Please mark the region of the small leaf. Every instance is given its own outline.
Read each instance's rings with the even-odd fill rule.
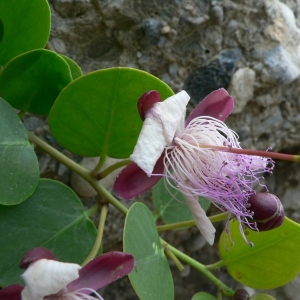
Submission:
[[[173,94],[172,90],[164,83],[157,78],[145,72],[128,68],[111,68],[90,73],[79,78],[66,87],[59,96],[54,105],[50,113],[49,120],[49,125],[52,133],[56,140],[65,148],[72,152],[82,156],[109,156],[115,158],[127,158],[132,153],[142,126],[142,122],[138,113],[137,104],[138,98],[146,91],[155,89],[159,91],[163,99],[167,98]]]
[[[0,98],[0,118],[1,122],[0,131],[0,155],[1,159],[0,178],[0,204],[7,205],[14,205],[22,202],[32,194],[38,184],[39,176],[39,168],[36,155],[28,140],[28,136],[25,128],[14,110],[7,102]]]
[[[300,225],[287,218],[286,217],[284,223],[279,227],[270,231],[258,232],[246,228],[245,233],[248,240],[254,243],[253,249],[244,241],[240,232],[238,222],[230,221],[230,230],[234,244],[232,246],[228,233],[223,232],[220,239],[219,246],[220,254],[231,276],[238,281],[250,287],[258,289],[272,289],[286,284],[292,280],[300,271]]]
[[[26,201],[19,205],[13,206],[0,206],[0,243],[5,251],[0,251],[0,286],[4,286],[16,283],[22,283],[20,275],[24,271],[19,268],[19,264],[22,258],[27,251],[35,247],[44,247],[52,251],[56,256],[58,260],[68,262],[81,263],[89,253],[94,243],[96,236],[96,231],[95,227],[86,214],[81,202],[74,192],[67,186],[59,182],[47,179],[41,179],[35,191]]]
[[[69,67],[71,72],[72,78],[74,80],[82,76],[82,71],[78,64],[70,58],[64,55],[60,54],[60,55],[67,63]]]
[[[193,297],[192,300],[216,300],[218,299],[209,294],[205,292],[198,292],[200,293],[196,293]]]
[[[181,192],[172,187],[173,186],[168,185],[168,190],[166,187],[163,178],[154,186],[153,193],[153,200],[154,204],[160,215],[166,224],[181,222],[192,220],[193,218],[189,208],[186,204],[186,201],[184,197]],[[210,206],[211,202],[203,197],[199,197],[199,203],[206,212]]]
[[[271,296],[267,294],[263,294],[259,293],[261,294],[256,294],[250,297],[249,300],[277,300]]]
[[[47,42],[50,33],[51,21],[50,10],[48,2],[45,0],[21,0],[15,1],[7,0],[5,1],[0,1],[0,65],[4,66],[8,61],[17,56],[28,51],[40,48],[44,48]]]
[[[124,252],[132,254],[137,262],[134,270],[128,275],[132,285],[140,299],[147,300],[159,299],[170,300],[174,300],[174,287],[171,272],[161,244],[153,218],[152,214],[144,204],[136,202],[138,203],[133,204],[128,213],[125,221],[124,238]]]
[[[69,66],[61,56],[52,51],[40,49],[25,53],[15,58],[8,63],[3,70],[0,77],[0,92],[3,98],[15,108],[40,115],[47,115],[57,97],[63,88],[70,83],[72,79]]]

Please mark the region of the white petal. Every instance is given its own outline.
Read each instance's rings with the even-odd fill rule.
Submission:
[[[215,229],[210,220],[206,215],[205,211],[202,208],[198,201],[198,197],[186,195],[182,189],[182,191],[184,196],[186,200],[186,202],[190,209],[197,226],[201,233],[205,238],[210,245],[213,245],[215,236],[216,229]]]
[[[133,153],[129,158],[134,162],[149,176],[152,174],[154,166],[161,155],[166,145],[170,145],[172,142],[175,134],[177,130],[180,130],[185,118],[186,106],[190,98],[188,94],[184,91],[183,91],[166,99],[165,101],[156,103],[147,113],[142,129]]]
[[[58,293],[62,289],[66,287],[69,283],[73,281],[79,277],[78,271],[82,267],[76,264],[59,262],[57,261],[45,259],[40,259],[29,266],[27,270],[23,273],[22,277],[25,281],[26,285],[22,293],[22,300],[42,300],[45,296]]]

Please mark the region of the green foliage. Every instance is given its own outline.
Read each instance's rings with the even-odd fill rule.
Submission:
[[[21,203],[31,195],[38,183],[39,177],[39,168],[37,158],[33,149],[28,140],[27,131],[14,110],[7,102],[0,98],[0,155],[1,159],[0,178],[0,204],[7,205],[11,205]]]
[[[28,51],[40,48],[44,48],[48,40],[51,24],[50,9],[47,0],[0,0],[0,65],[4,66],[8,61],[17,56]]]
[[[182,194],[177,190],[170,186],[169,185],[167,190],[163,179],[161,179],[155,186],[153,189],[153,202],[160,215],[166,224],[170,224],[172,223],[188,221],[193,219],[192,215],[188,207],[185,202],[186,201]],[[203,197],[199,197],[199,203],[206,212],[210,206],[211,202]]]
[[[159,299],[170,300],[174,299],[174,289],[172,277],[169,266],[162,247],[153,218],[153,216],[147,207],[141,203],[134,203],[130,209],[126,217],[124,233],[124,252],[133,254],[136,261],[136,266],[133,271],[128,275],[133,287],[140,298],[140,299],[147,300]]]
[[[48,115],[49,112],[55,100],[63,88],[71,82],[72,80],[70,69],[66,61],[59,55],[52,51],[40,49],[38,50],[34,50],[18,56],[10,61],[3,70],[0,77],[0,92],[3,98],[7,101],[14,107],[18,109],[40,115]]]
[[[78,64],[70,58],[64,55],[60,54],[60,55],[67,63],[70,69],[72,78],[74,80],[82,76],[82,71]]]
[[[241,235],[238,222],[230,221],[230,232],[235,245],[232,245],[228,233],[223,232],[220,238],[219,247],[221,257],[225,264],[230,275],[238,281],[250,287],[258,289],[272,289],[286,284],[292,280],[300,271],[300,226],[286,217],[284,223],[279,227],[270,231],[262,232],[256,232],[246,228],[245,233],[248,240],[254,243],[253,248],[246,244]]]
[[[193,300],[217,300],[216,298],[209,294],[205,292],[200,292],[196,294],[195,294],[192,299]]]
[[[32,248],[41,246],[50,249],[57,256],[58,260],[77,263],[81,264],[90,251],[96,238],[96,230],[93,224],[87,216],[81,202],[73,191],[68,187],[62,183],[47,179],[41,179],[35,191],[28,200],[17,206],[0,206],[0,218],[1,222],[0,231],[0,243],[5,251],[0,251],[0,260],[1,264],[0,273],[0,286],[4,286],[15,283],[22,283],[20,275],[24,270],[19,269],[18,264],[25,253]]]
[[[154,89],[159,91],[163,99],[167,98],[173,94],[172,90],[164,83],[157,78],[145,72],[128,68],[113,68],[90,73],[79,78],[66,87],[58,97],[51,111],[49,118],[49,123],[52,134],[62,146],[72,152],[82,156],[109,156],[115,158],[127,158],[132,153],[140,131],[142,124],[137,108],[137,99],[146,91]]]

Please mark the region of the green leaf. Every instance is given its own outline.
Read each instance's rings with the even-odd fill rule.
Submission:
[[[3,70],[0,77],[0,92],[3,98],[7,101],[14,107],[21,110],[28,111],[35,114],[47,116],[54,102],[62,89],[72,81],[72,79],[69,66],[61,56],[52,51],[40,49],[28,52],[15,58],[8,63]]]
[[[186,201],[184,197],[181,192],[172,187],[173,186],[168,185],[168,190],[166,187],[163,178],[153,187],[153,202],[160,215],[166,224],[188,221],[193,219],[192,215],[189,208],[186,204]],[[206,212],[210,206],[211,202],[203,197],[199,197],[199,203]]]
[[[47,0],[2,0],[0,3],[0,65],[4,66],[8,61],[17,56],[28,51],[40,48],[44,48],[48,40],[50,32],[51,22],[50,9]]]
[[[64,55],[60,54],[60,55],[67,63],[69,67],[71,72],[72,78],[74,80],[82,76],[82,71],[78,64],[70,58]]]
[[[161,244],[153,218],[152,214],[144,204],[137,202],[131,206],[126,218],[124,233],[124,252],[133,254],[136,261],[135,269],[128,275],[132,285],[140,299],[147,300],[159,299],[170,300],[174,300],[174,287],[171,272]]]
[[[0,176],[0,204],[7,205],[11,205],[21,203],[31,195],[38,184],[39,176],[39,168],[36,155],[28,140],[28,136],[25,128],[15,111],[7,102],[0,98],[0,155],[1,159]]]
[[[96,237],[96,231],[95,227],[85,213],[82,203],[71,189],[62,183],[47,179],[41,179],[37,188],[30,198],[22,204],[14,206],[0,206],[0,242],[3,251],[0,251],[0,285],[4,286],[16,283],[22,283],[20,276],[24,270],[19,269],[18,264],[25,253],[32,248],[41,246],[50,249],[57,256],[58,260],[67,262],[82,263],[89,253],[92,247]]]
[[[109,156],[115,158],[127,158],[132,153],[142,126],[142,122],[137,109],[137,100],[144,92],[155,89],[159,91],[163,100],[173,94],[172,90],[164,83],[157,78],[145,72],[128,68],[112,68],[94,72],[80,77],[63,90],[56,101],[50,113],[49,120],[49,125],[52,133],[56,140],[65,148],[72,152],[82,156]]]
[[[235,245],[231,244],[229,235],[223,231],[220,239],[219,246],[220,254],[231,276],[238,281],[250,287],[258,289],[272,289],[286,284],[292,280],[300,271],[300,225],[287,218],[286,217],[284,223],[279,227],[269,231],[257,232],[246,228],[245,233],[248,240],[254,243],[253,249],[244,241],[240,232],[238,222],[230,221],[230,231]]]
[[[195,294],[192,299],[193,300],[217,300],[216,298],[209,294],[205,292],[200,292],[196,294]]]
[[[256,294],[250,297],[249,300],[277,300],[271,296],[267,294],[263,294],[259,293],[261,294]]]

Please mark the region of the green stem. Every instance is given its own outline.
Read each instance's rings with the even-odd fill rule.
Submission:
[[[105,163],[107,157],[106,155],[102,155],[99,160],[98,164],[97,165],[93,171],[97,173],[98,172],[99,172]]]
[[[116,163],[110,166],[106,169],[102,171],[97,174],[97,179],[100,180],[104,178],[114,171],[121,167],[125,166],[131,163],[131,160],[127,159]]]
[[[177,267],[179,271],[183,271],[184,270],[184,266],[182,264],[179,260],[168,247],[168,244],[164,249],[165,253],[169,258],[173,260],[173,261]]]
[[[195,226],[195,221],[193,220],[189,220],[191,221],[187,221],[175,223],[164,225],[157,226],[157,229],[159,232],[164,231],[170,230],[183,228],[187,228],[193,226]],[[227,219],[228,217],[229,216],[225,213],[221,213],[213,216],[210,216],[209,218],[212,223],[222,221]]]
[[[28,132],[29,140],[34,143],[40,148],[58,161],[62,163],[74,172],[81,176],[84,179],[91,184],[94,189],[96,190],[99,195],[105,197],[105,199],[119,210],[124,214],[129,210],[123,205],[102,186],[97,179],[92,176],[90,170],[87,169],[81,166],[54,148],[49,145],[41,139],[33,134],[32,132]]]
[[[104,204],[101,211],[98,228],[97,236],[93,247],[90,253],[82,264],[82,266],[84,266],[93,259],[95,258],[99,251],[101,245],[103,234],[105,222],[108,211],[108,205],[106,204]]]
[[[234,290],[233,290],[222,282],[209,271],[207,270],[206,266],[198,262],[165,242],[165,241],[161,240],[162,244],[164,247],[168,246],[168,247],[180,260],[185,262],[194,268],[199,271],[211,281],[222,293],[224,295],[232,298],[234,294]]]
[[[99,202],[96,202],[90,209],[86,210],[86,214],[89,218],[90,217],[95,214],[98,210],[100,206]]]
[[[211,271],[213,270],[217,270],[224,266],[225,264],[223,260],[221,260],[215,263],[210,265],[206,265],[207,270]]]

